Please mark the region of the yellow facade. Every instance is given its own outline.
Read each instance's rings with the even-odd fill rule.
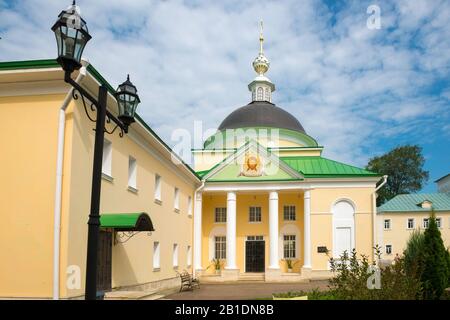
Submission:
[[[57,152],[60,109],[69,91],[68,87],[60,84],[61,72],[50,71],[32,72],[25,70],[20,77],[15,73],[15,87],[10,86],[11,72],[0,72],[0,114],[5,121],[0,130],[2,154],[0,173],[2,180],[0,210],[3,220],[0,239],[3,244],[0,254],[0,260],[6,262],[0,266],[0,297],[51,298],[54,294],[53,268],[54,242],[53,234],[54,220]],[[101,213],[147,212],[156,230],[150,234],[141,232],[125,243],[118,243],[112,246],[112,288],[153,285],[157,288],[165,288],[164,281],[176,279],[176,271],[191,270],[192,257],[188,257],[188,247],[192,248],[192,199],[199,182],[197,177],[185,166],[172,163],[170,150],[166,148],[141,123],[134,123],[125,138],[120,138],[117,133],[105,136],[112,144],[112,179],[102,179]],[[87,221],[90,208],[90,200],[94,138],[93,124],[87,119],[82,103],[78,100],[70,102],[65,114],[63,178],[62,185],[59,280],[59,298],[68,298],[82,296],[84,292],[87,239]],[[42,78],[52,78],[51,86],[58,94],[29,94],[40,90],[39,84],[23,86],[30,76],[33,82]],[[128,167],[129,155],[137,160],[137,192],[128,189]],[[80,286],[76,288],[66,285],[75,265],[81,272]],[[154,202],[155,173],[162,177],[161,202]],[[157,270],[153,268],[153,244],[156,240],[160,245],[160,266]],[[173,244],[178,244],[178,268],[173,265]],[[179,188],[179,210],[174,210],[174,189]],[[84,84],[89,91],[93,81],[89,73]],[[110,95],[108,102],[111,110],[116,108]]]
[[[393,259],[397,254],[402,255],[411,234],[415,230],[419,230],[424,233],[423,219],[429,218],[430,214],[429,212],[401,212],[389,213],[385,213],[379,214],[377,218],[378,228],[380,236],[378,241],[382,249],[383,259]],[[445,247],[450,248],[450,211],[436,211],[436,218],[441,218],[441,226],[440,228],[441,236],[444,242]],[[414,228],[408,228],[408,219],[414,219]],[[384,226],[384,220],[390,220],[390,228],[385,230]],[[390,254],[386,253],[386,245],[392,246],[392,251]]]
[[[0,225],[0,240],[2,244],[0,252],[0,296],[7,297],[51,297],[52,293],[53,215],[53,205],[55,186],[55,174],[58,109],[64,97],[61,93],[41,96],[0,97],[0,115],[4,121],[0,129],[1,164],[0,169],[0,175],[2,182],[0,186],[1,199],[0,204],[0,213],[3,221]]]

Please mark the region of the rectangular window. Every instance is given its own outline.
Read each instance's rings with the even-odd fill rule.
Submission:
[[[175,210],[179,210],[179,189],[175,187],[174,192],[174,208]]]
[[[391,228],[391,220],[389,219],[385,219],[384,222],[384,229],[386,230],[390,230]]]
[[[414,229],[415,225],[414,220],[413,218],[409,218],[407,221],[407,229]]]
[[[153,269],[159,269],[160,267],[160,246],[159,242],[154,242],[153,249]]]
[[[438,228],[441,228],[442,223],[442,219],[440,218],[436,218],[436,223]]]
[[[192,197],[190,196],[188,196],[188,215],[191,216],[192,216]]]
[[[192,263],[192,250],[190,245],[188,245],[187,248],[187,266],[190,267]]]
[[[287,221],[295,221],[296,219],[296,206],[292,205],[288,205],[283,207],[283,212],[284,220]]]
[[[285,259],[289,259],[296,258],[296,236],[294,235],[284,235],[283,238],[283,248],[284,248],[283,252],[283,256]]]
[[[247,241],[263,241],[264,239],[262,235],[257,235],[259,236],[247,236]]]
[[[249,210],[249,221],[252,222],[261,222],[261,207],[250,207]]]
[[[155,200],[160,201],[161,201],[161,176],[160,176],[156,174],[155,177],[155,191],[154,196]]]
[[[429,223],[429,219],[428,218],[424,218],[423,221],[423,228],[426,229],[428,228]]]
[[[214,242],[215,240],[215,245],[214,258],[217,259],[226,259],[226,236],[215,236]]]
[[[102,173],[110,177],[112,176],[112,143],[109,141],[105,139],[104,141],[103,152],[102,169]]]
[[[173,266],[174,268],[178,267],[178,244],[174,244],[173,247]]]
[[[226,221],[227,208],[225,207],[218,207],[216,208],[215,209],[215,223],[225,223]]]
[[[129,158],[128,175],[128,186],[132,188],[137,189],[137,164],[136,159],[130,156]]]
[[[385,253],[389,255],[392,254],[392,245],[386,245],[385,248]]]

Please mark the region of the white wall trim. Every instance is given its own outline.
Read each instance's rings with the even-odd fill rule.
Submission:
[[[156,151],[152,150],[147,144],[149,142],[143,141],[143,140],[140,135],[135,134],[131,129],[127,135],[130,139],[149,154],[152,156],[171,172],[172,172],[179,178],[189,185],[195,185],[192,181],[187,178],[186,175],[182,174],[179,172],[179,168],[169,160],[165,159]]]
[[[0,83],[0,97],[32,96],[37,95],[64,94],[71,92],[71,89],[66,83],[59,80],[48,80],[46,81],[38,81],[22,82],[4,83]]]
[[[232,191],[267,191],[269,192],[274,190],[278,191],[285,190],[297,190],[316,189],[339,188],[372,188],[375,186],[375,182],[361,181],[344,181],[313,183],[308,181],[302,182],[291,182],[288,181],[284,182],[220,182],[206,182],[205,185],[204,191],[214,192],[219,191],[223,192]]]

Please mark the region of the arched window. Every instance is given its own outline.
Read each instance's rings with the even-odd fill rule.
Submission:
[[[257,92],[257,100],[259,101],[263,101],[263,89],[262,87],[258,87]]]
[[[270,101],[270,90],[269,88],[265,88],[265,99],[266,101]]]
[[[339,200],[334,204],[332,212],[333,212],[333,257],[338,258],[345,250],[349,255],[355,246],[354,241],[354,220],[355,210],[353,204],[346,200]]]

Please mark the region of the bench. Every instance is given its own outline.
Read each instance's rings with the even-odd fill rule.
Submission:
[[[177,273],[180,277],[181,281],[180,292],[186,290],[192,290],[195,288],[199,288],[200,286],[199,280],[194,278],[185,270],[181,273]]]

